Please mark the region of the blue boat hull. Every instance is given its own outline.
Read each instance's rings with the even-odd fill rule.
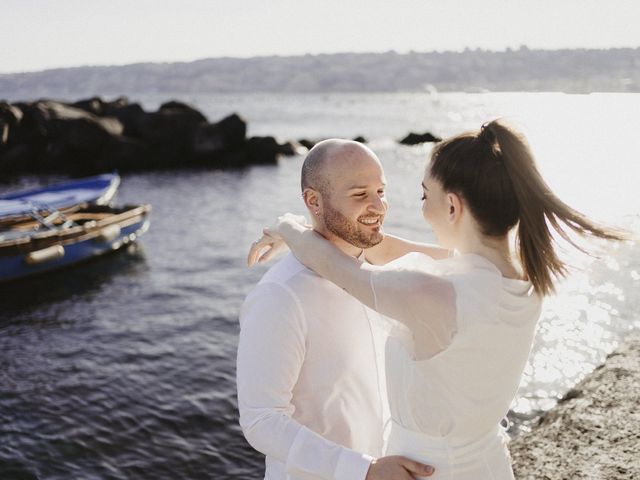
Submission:
[[[4,217],[29,214],[33,210],[47,210],[62,209],[81,203],[100,205],[106,205],[112,200],[116,193],[120,183],[120,178],[116,173],[83,178],[51,185],[42,188],[19,191],[10,194],[0,195],[0,217]]]
[[[119,232],[112,238],[106,239],[100,236],[86,239],[80,239],[69,243],[61,242],[53,247],[63,252],[61,256],[56,256],[48,260],[44,260],[37,263],[30,263],[27,259],[28,255],[22,254],[0,257],[0,281],[9,281],[61,268],[117,250],[136,241],[149,227],[149,218],[145,214],[139,221],[120,228]]]

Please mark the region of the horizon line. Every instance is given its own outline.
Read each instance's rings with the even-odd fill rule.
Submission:
[[[0,76],[31,74],[65,70],[89,68],[118,68],[134,66],[149,65],[190,64],[211,60],[245,60],[279,58],[295,58],[329,56],[350,55],[377,55],[394,54],[400,56],[416,54],[440,54],[455,53],[460,54],[472,52],[496,53],[519,52],[523,51],[530,52],[591,51],[636,50],[640,50],[640,46],[630,47],[604,47],[600,48],[586,47],[544,48],[532,48],[525,45],[521,45],[517,48],[506,47],[501,50],[486,49],[479,47],[467,47],[457,50],[441,50],[419,51],[411,49],[405,52],[399,52],[394,49],[383,51],[367,51],[359,52],[351,51],[291,54],[270,54],[246,56],[216,56],[199,58],[191,60],[139,61],[120,64],[109,63],[101,64],[89,64],[49,67],[38,70],[4,71],[0,71]]]

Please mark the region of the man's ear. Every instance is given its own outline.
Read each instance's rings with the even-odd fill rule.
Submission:
[[[318,215],[321,210],[322,206],[322,201],[321,196],[318,191],[312,188],[308,187],[304,189],[302,196],[306,206],[313,214]]]
[[[457,223],[461,217],[463,211],[464,205],[459,195],[451,192],[447,194],[447,199],[449,211],[448,212],[448,219],[451,224]]]

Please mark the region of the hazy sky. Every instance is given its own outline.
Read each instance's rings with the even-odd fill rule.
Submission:
[[[461,50],[466,47],[499,50],[526,45],[531,48],[599,48],[640,46],[640,0],[491,0],[384,0],[112,0],[0,0],[0,72],[5,73],[67,66],[117,64],[152,61],[186,61],[221,56],[294,55],[308,53],[406,51]]]

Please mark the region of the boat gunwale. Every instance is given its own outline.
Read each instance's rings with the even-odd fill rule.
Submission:
[[[122,229],[145,220],[151,210],[151,205],[147,204],[140,205],[126,205],[118,208],[119,212],[102,219],[95,221],[89,220],[86,224],[55,230],[45,230],[23,237],[0,242],[0,257],[6,257],[16,255],[22,255],[55,245],[66,245],[89,240],[99,236],[104,228],[117,223]],[[94,205],[86,209],[96,209]],[[97,209],[107,208],[112,207],[103,207]]]

